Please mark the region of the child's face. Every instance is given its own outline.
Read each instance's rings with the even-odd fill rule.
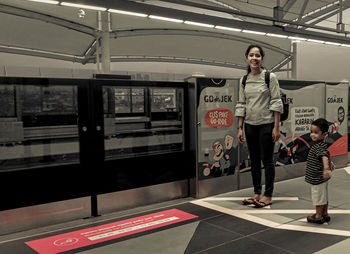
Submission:
[[[327,135],[327,132],[322,133],[321,129],[317,126],[313,125],[311,125],[311,131],[310,136],[312,140],[312,141],[317,142],[323,141]]]

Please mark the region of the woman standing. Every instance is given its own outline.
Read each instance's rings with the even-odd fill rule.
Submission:
[[[254,189],[254,197],[243,200],[243,204],[255,204],[255,207],[263,207],[272,204],[272,200],[275,174],[275,169],[273,157],[274,148],[274,144],[280,137],[280,114],[283,110],[283,106],[280,94],[279,83],[274,73],[270,73],[270,84],[265,84],[265,74],[266,70],[262,66],[262,62],[265,54],[262,48],[257,45],[250,45],[246,50],[245,54],[248,65],[248,71],[245,85],[242,84],[243,77],[240,81],[239,100],[237,103],[235,114],[239,117],[237,138],[239,143],[244,144],[243,131],[244,130],[251,161],[251,172]],[[261,160],[265,170],[265,193],[261,196],[262,190],[261,177],[262,173],[261,166]]]

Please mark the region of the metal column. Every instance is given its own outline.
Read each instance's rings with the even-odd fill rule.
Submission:
[[[292,79],[297,79],[297,42],[292,42],[292,57],[293,55],[292,62]]]
[[[101,49],[101,56],[99,60],[101,61],[102,67],[101,72],[106,74],[110,73],[110,30],[111,32],[110,25],[110,13],[106,12],[99,12],[98,15],[99,27],[101,31],[101,35],[99,39],[99,45]]]

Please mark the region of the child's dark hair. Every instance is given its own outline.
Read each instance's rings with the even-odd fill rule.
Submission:
[[[319,118],[315,120],[311,123],[311,124],[315,126],[319,127],[322,133],[328,132],[329,126],[327,120],[323,118]]]
[[[245,57],[247,58],[249,53],[251,49],[255,47],[259,49],[262,60],[263,59],[265,55],[265,53],[261,46],[257,45],[252,45],[254,44],[250,45],[249,45],[245,53]],[[247,68],[247,73],[250,73],[251,71],[249,64]]]

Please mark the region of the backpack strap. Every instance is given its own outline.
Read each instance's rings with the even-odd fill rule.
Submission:
[[[268,89],[270,85],[270,73],[271,72],[267,71],[265,73],[265,84],[266,82]]]
[[[249,75],[247,74],[245,75],[244,75],[242,79],[242,83],[243,89],[245,89],[247,77]]]

